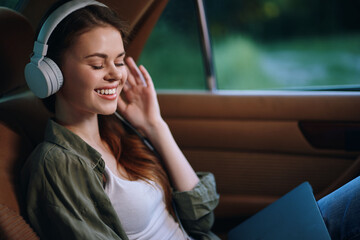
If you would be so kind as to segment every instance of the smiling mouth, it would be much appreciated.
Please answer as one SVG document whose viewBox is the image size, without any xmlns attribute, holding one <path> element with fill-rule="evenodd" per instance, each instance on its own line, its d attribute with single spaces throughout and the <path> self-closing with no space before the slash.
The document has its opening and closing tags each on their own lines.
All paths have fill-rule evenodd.
<svg viewBox="0 0 360 240">
<path fill-rule="evenodd" d="M 116 88 L 113 88 L 109 89 L 98 89 L 94 90 L 99 94 L 104 95 L 112 95 L 116 93 Z"/>
</svg>

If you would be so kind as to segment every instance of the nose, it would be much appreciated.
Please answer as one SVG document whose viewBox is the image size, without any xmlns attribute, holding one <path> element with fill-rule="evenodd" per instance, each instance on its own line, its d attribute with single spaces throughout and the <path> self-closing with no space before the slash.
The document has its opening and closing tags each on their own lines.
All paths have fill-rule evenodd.
<svg viewBox="0 0 360 240">
<path fill-rule="evenodd" d="M 114 65 L 108 67 L 108 70 L 104 78 L 107 81 L 112 81 L 110 82 L 117 81 L 121 81 L 123 77 L 123 73 L 122 68 L 120 68 Z"/>
</svg>

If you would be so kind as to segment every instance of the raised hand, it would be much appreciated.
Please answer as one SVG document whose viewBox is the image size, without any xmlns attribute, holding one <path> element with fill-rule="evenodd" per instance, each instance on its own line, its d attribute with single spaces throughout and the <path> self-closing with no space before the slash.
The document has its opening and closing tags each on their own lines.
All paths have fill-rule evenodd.
<svg viewBox="0 0 360 240">
<path fill-rule="evenodd" d="M 125 60 L 128 68 L 128 78 L 123 90 L 123 96 L 119 98 L 118 103 L 118 110 L 120 114 L 124 117 L 137 128 L 138 128 L 149 134 L 154 126 L 163 121 L 160 114 L 159 104 L 158 103 L 154 86 L 150 75 L 144 66 L 137 67 L 136 63 L 134 61 L 131 57 L 129 57 Z"/>
<path fill-rule="evenodd" d="M 127 58 L 126 61 L 129 71 L 127 84 L 124 86 L 123 95 L 123 99 L 119 98 L 118 105 L 118 110 L 123 117 L 124 117 L 137 128 L 143 130 L 147 138 L 149 138 L 161 156 L 165 166 L 169 174 L 172 183 L 175 188 L 180 191 L 188 191 L 194 188 L 199 180 L 196 174 L 176 143 L 167 125 L 160 115 L 159 105 L 157 99 L 156 94 L 152 80 L 146 69 L 142 65 L 139 69 L 132 58 Z"/>
</svg>

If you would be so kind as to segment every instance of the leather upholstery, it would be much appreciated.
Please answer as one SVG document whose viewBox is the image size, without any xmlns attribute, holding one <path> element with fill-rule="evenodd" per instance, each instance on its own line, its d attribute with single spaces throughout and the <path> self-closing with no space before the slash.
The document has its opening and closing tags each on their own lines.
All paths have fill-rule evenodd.
<svg viewBox="0 0 360 240">
<path fill-rule="evenodd" d="M 19 174 L 22 166 L 26 158 L 36 144 L 40 141 L 43 134 L 43 126 L 48 114 L 44 108 L 32 94 L 27 93 L 25 94 L 20 91 L 26 89 L 24 75 L 24 66 L 29 61 L 29 57 L 32 50 L 34 32 L 30 24 L 25 17 L 8 8 L 0 7 L 0 52 L 0 97 L 0 192 L 0 239 L 39 239 L 35 233 L 20 214 Z"/>
<path fill-rule="evenodd" d="M 34 232 L 24 220 L 23 218 L 14 211 L 8 208 L 4 205 L 0 204 L 0 228 L 1 230 L 0 235 L 0 239 L 23 240 L 30 240 L 39 239 L 37 235 Z"/>
<path fill-rule="evenodd" d="M 30 24 L 25 17 L 10 9 L 4 7 L 0 7 L 0 36 L 1 34 L 0 43 L 0 85 L 0 97 L 16 90 L 26 87 L 24 75 L 24 68 L 29 59 L 29 57 L 32 51 L 34 35 L 34 32 Z"/>
</svg>

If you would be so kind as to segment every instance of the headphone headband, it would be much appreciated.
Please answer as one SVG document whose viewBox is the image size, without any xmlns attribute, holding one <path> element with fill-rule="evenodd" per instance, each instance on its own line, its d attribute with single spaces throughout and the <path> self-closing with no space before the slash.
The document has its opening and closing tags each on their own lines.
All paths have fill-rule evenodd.
<svg viewBox="0 0 360 240">
<path fill-rule="evenodd" d="M 77 10 L 85 7 L 91 5 L 97 5 L 107 7 L 103 4 L 94 0 L 74 0 L 65 3 L 59 7 L 53 12 L 50 15 L 46 20 L 42 26 L 37 39 L 37 47 L 35 43 L 34 50 L 34 54 L 37 55 L 45 56 L 47 52 L 47 43 L 53 31 L 60 22 L 66 17 L 73 12 Z"/>
</svg>

